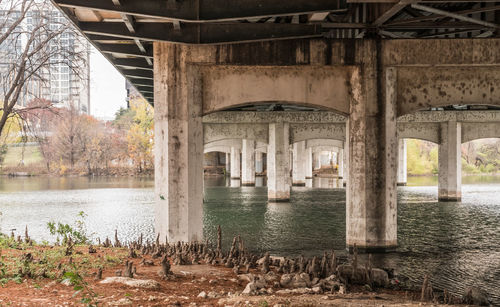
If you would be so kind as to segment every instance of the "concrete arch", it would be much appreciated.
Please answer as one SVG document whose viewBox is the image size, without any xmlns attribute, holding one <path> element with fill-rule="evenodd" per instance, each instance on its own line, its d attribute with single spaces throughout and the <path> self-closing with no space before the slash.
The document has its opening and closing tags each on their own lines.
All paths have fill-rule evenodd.
<svg viewBox="0 0 500 307">
<path fill-rule="evenodd" d="M 500 66 L 495 66 L 479 65 L 466 67 L 458 66 L 426 67 L 399 67 L 397 71 L 397 112 L 398 116 L 412 113 L 432 107 L 440 107 L 459 104 L 468 105 L 487 105 L 500 106 L 500 90 L 497 85 L 500 84 Z"/>
<path fill-rule="evenodd" d="M 309 139 L 311 140 L 306 140 L 306 148 L 313 148 L 319 146 L 327 146 L 331 147 L 344 148 L 344 143 L 343 141 L 327 139 Z"/>
<path fill-rule="evenodd" d="M 279 102 L 283 104 L 297 104 L 337 112 L 344 115 L 349 113 L 349 92 L 348 83 L 353 67 L 349 66 L 248 66 L 219 65 L 215 66 L 198 66 L 203 86 L 202 90 L 203 102 L 203 115 L 244 105 L 269 102 Z"/>
<path fill-rule="evenodd" d="M 329 152 L 335 152 L 335 149 L 336 147 L 331 146 L 319 145 L 320 146 L 316 146 L 312 147 L 312 152 L 315 153 L 326 151 Z M 338 148 L 338 146 L 337 149 L 341 150 L 341 148 Z"/>
<path fill-rule="evenodd" d="M 464 143 L 475 140 L 479 139 L 488 138 L 500 138 L 500 122 L 493 122 L 489 123 L 461 123 L 461 130 L 462 136 L 461 134 L 462 143 Z"/>
<path fill-rule="evenodd" d="M 290 143 L 294 143 L 311 139 L 325 139 L 336 140 L 344 142 L 346 137 L 346 127 L 344 123 L 332 123 L 330 124 L 290 124 Z"/>
<path fill-rule="evenodd" d="M 204 148 L 204 153 L 217 152 L 230 153 L 231 151 L 231 147 L 225 146 L 219 145 L 221 146 L 213 146 L 206 148 Z"/>
<path fill-rule="evenodd" d="M 399 139 L 418 139 L 427 141 L 432 142 L 438 144 L 441 142 L 440 137 L 440 124 L 436 122 L 437 123 L 422 123 L 407 122 L 403 123 L 397 123 L 397 134 Z"/>
<path fill-rule="evenodd" d="M 249 139 L 268 144 L 268 130 L 269 128 L 267 124 L 211 124 L 204 124 L 203 134 L 204 144 L 207 144 L 212 142 L 230 139 Z"/>
</svg>

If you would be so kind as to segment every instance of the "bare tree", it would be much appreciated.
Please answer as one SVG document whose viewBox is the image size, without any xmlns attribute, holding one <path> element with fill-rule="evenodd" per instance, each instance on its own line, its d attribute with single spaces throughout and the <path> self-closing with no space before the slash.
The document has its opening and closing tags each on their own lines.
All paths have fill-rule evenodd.
<svg viewBox="0 0 500 307">
<path fill-rule="evenodd" d="M 2 103 L 0 107 L 0 135 L 2 134 L 8 118 L 18 116 L 22 119 L 30 108 L 19 107 L 18 102 L 22 99 L 40 98 L 40 88 L 50 82 L 51 70 L 57 65 L 64 65 L 74 72 L 76 76 L 81 75 L 79 68 L 85 59 L 82 51 L 76 50 L 72 45 L 59 43 L 70 35 L 73 39 L 83 39 L 66 19 L 62 17 L 48 1 L 32 0 L 0 0 L 0 62 L 0 99 Z"/>
</svg>

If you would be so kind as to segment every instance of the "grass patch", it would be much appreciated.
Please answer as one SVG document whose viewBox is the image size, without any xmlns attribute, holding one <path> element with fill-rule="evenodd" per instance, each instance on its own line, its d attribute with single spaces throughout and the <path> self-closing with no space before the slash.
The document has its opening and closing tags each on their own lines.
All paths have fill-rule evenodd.
<svg viewBox="0 0 500 307">
<path fill-rule="evenodd" d="M 19 166 L 22 161 L 24 161 L 24 165 L 28 165 L 39 164 L 43 162 L 43 157 L 39 149 L 39 146 L 24 146 L 24 160 L 23 157 L 23 147 L 21 146 L 17 147 L 9 146 L 5 158 L 4 163 L 4 167 L 14 167 Z"/>
</svg>

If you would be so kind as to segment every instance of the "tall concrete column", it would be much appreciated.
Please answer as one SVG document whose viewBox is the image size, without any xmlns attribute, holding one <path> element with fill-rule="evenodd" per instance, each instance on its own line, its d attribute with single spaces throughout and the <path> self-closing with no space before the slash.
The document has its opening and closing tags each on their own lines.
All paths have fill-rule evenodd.
<svg viewBox="0 0 500 307">
<path fill-rule="evenodd" d="M 155 231 L 163 241 L 167 237 L 170 242 L 181 241 L 203 241 L 203 137 L 202 114 L 202 98 L 200 84 L 196 70 L 187 67 L 177 54 L 179 46 L 172 44 L 154 43 L 155 136 Z"/>
<path fill-rule="evenodd" d="M 306 154 L 305 173 L 305 178 L 308 179 L 312 179 L 313 161 L 313 159 L 312 148 L 310 147 L 306 149 Z"/>
<path fill-rule="evenodd" d="M 230 172 L 230 155 L 231 154 L 227 153 L 225 155 L 225 161 L 226 177 Z"/>
<path fill-rule="evenodd" d="M 349 147 L 349 162 L 346 207 L 346 244 L 351 249 L 355 244 L 360 250 L 371 251 L 383 251 L 397 246 L 397 191 L 396 187 L 397 159 L 396 102 L 396 70 L 388 67 L 385 72 L 378 69 L 377 60 L 378 42 L 370 42 L 365 52 L 357 55 L 362 57 L 363 68 L 353 70 L 350 82 L 351 90 L 350 116 L 348 129 Z"/>
<path fill-rule="evenodd" d="M 242 171 L 241 169 L 242 177 L 242 186 L 251 186 L 255 185 L 255 140 L 244 139 L 242 143 Z"/>
<path fill-rule="evenodd" d="M 231 147 L 231 179 L 240 179 L 240 150 L 239 148 Z"/>
<path fill-rule="evenodd" d="M 255 172 L 260 174 L 261 173 L 263 172 L 263 153 L 259 151 L 256 151 L 255 154 Z"/>
<path fill-rule="evenodd" d="M 349 165 L 349 131 L 349 118 L 347 118 L 346 123 L 346 140 L 344 143 L 343 151 L 344 165 L 344 170 L 345 168 L 343 179 L 343 186 L 347 186 L 348 179 L 350 166 Z"/>
<path fill-rule="evenodd" d="M 313 166 L 314 164 L 314 169 L 320 169 L 321 167 L 321 159 L 320 161 L 321 156 L 321 152 L 320 151 L 313 153 L 313 159 L 314 161 Z"/>
<path fill-rule="evenodd" d="M 306 174 L 305 176 L 306 161 L 307 159 L 306 154 L 305 141 L 301 141 L 293 144 L 293 155 L 292 178 L 292 185 L 297 186 L 305 186 L 305 182 Z"/>
<path fill-rule="evenodd" d="M 406 139 L 399 139 L 398 144 L 398 178 L 397 185 L 400 186 L 406 186 L 407 184 L 407 148 Z"/>
<path fill-rule="evenodd" d="M 289 201 L 290 197 L 290 176 L 289 153 L 289 123 L 271 123 L 269 126 L 269 142 L 267 156 L 267 170 L 268 180 L 267 184 L 268 188 L 268 201 Z"/>
<path fill-rule="evenodd" d="M 338 175 L 339 179 L 342 179 L 344 175 L 344 161 L 343 148 L 338 148 L 337 157 L 338 171 Z"/>
<path fill-rule="evenodd" d="M 454 121 L 452 121 L 445 123 L 441 123 L 441 144 L 439 144 L 438 161 L 439 168 L 438 183 L 438 197 L 439 201 L 461 201 L 461 124 Z"/>
</svg>

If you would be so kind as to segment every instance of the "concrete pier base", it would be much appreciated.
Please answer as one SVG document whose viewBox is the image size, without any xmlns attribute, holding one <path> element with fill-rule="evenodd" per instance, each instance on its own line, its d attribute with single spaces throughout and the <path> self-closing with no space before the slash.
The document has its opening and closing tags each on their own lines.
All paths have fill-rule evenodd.
<svg viewBox="0 0 500 307">
<path fill-rule="evenodd" d="M 231 179 L 240 179 L 240 150 L 239 148 L 231 147 L 231 163 L 231 169 L 230 173 L 231 175 Z"/>
<path fill-rule="evenodd" d="M 290 180 L 289 149 L 289 123 L 271 123 L 269 126 L 269 142 L 267 155 L 268 191 L 268 200 L 271 202 L 287 202 L 290 198 Z"/>
<path fill-rule="evenodd" d="M 307 158 L 306 155 L 305 141 L 301 141 L 293 144 L 293 155 L 292 160 L 293 158 L 292 175 L 292 186 L 305 186 L 305 178 L 306 180 L 305 171 L 305 166 Z"/>
<path fill-rule="evenodd" d="M 438 183 L 438 197 L 439 201 L 448 201 L 457 202 L 461 201 L 461 124 L 454 121 L 450 121 L 441 124 L 441 144 L 439 144 L 438 161 L 439 168 Z"/>
<path fill-rule="evenodd" d="M 241 171 L 242 175 L 241 178 L 241 182 L 242 186 L 255 186 L 255 140 L 247 139 L 242 140 L 242 167 Z"/>
<path fill-rule="evenodd" d="M 400 186 L 406 186 L 407 184 L 407 148 L 406 139 L 399 139 L 398 142 L 398 178 L 397 185 Z"/>
</svg>

